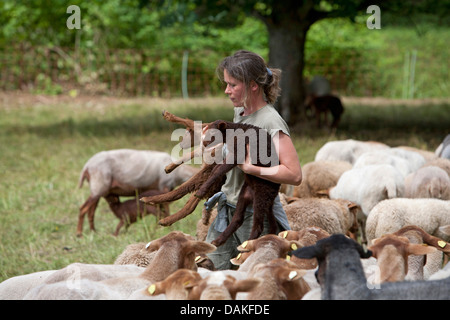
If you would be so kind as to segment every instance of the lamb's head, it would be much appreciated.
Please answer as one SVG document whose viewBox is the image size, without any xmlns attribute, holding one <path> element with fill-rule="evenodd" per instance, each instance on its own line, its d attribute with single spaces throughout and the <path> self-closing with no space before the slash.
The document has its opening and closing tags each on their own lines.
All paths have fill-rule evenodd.
<svg viewBox="0 0 450 320">
<path fill-rule="evenodd" d="M 194 237 L 179 231 L 173 231 L 163 237 L 154 240 L 147 244 L 146 248 L 148 252 L 157 251 L 157 252 L 154 258 L 147 268 L 151 272 L 154 274 L 159 272 L 163 278 L 161 280 L 176 270 L 183 268 L 193 270 L 198 270 L 194 258 L 199 254 L 208 253 L 214 251 L 216 247 L 204 241 L 196 241 Z"/>
<path fill-rule="evenodd" d="M 150 296 L 154 296 L 162 294 L 166 294 L 166 299 L 171 300 L 183 300 L 188 299 L 190 293 L 192 288 L 202 280 L 202 277 L 195 271 L 187 269 L 179 269 L 170 275 L 165 279 L 161 281 L 155 283 L 146 288 L 143 293 Z"/>
</svg>

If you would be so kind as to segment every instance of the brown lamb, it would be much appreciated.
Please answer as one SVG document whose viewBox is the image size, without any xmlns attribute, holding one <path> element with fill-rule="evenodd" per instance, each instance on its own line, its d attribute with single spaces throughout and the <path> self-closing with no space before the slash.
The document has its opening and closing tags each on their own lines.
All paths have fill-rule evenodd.
<svg viewBox="0 0 450 320">
<path fill-rule="evenodd" d="M 135 198 L 121 202 L 119 196 L 114 194 L 110 194 L 105 197 L 111 210 L 118 219 L 120 220 L 113 235 L 118 236 L 120 230 L 123 225 L 125 225 L 126 229 L 130 226 L 129 225 L 136 222 L 138 217 L 141 218 L 146 215 L 151 214 L 155 215 L 159 218 L 163 216 L 165 217 L 169 215 L 165 208 L 162 208 L 161 205 L 156 205 L 145 204 Z M 148 191 L 141 193 L 140 196 L 148 196 L 157 195 L 162 193 L 162 191 L 152 190 L 148 190 Z"/>
<path fill-rule="evenodd" d="M 188 192 L 198 191 L 189 198 L 187 205 L 191 205 L 190 199 L 197 198 L 194 208 L 187 210 L 183 209 L 179 212 L 160 221 L 160 224 L 169 221 L 173 223 L 191 213 L 200 200 L 207 198 L 219 191 L 225 180 L 225 174 L 238 165 L 238 145 L 237 141 L 244 141 L 245 156 L 248 151 L 247 147 L 251 139 L 245 134 L 251 129 L 255 130 L 258 137 L 261 137 L 260 133 L 265 134 L 267 143 L 266 150 L 266 155 L 270 155 L 273 150 L 272 140 L 267 131 L 258 127 L 248 124 L 234 123 L 221 120 L 217 120 L 208 124 L 208 130 L 215 129 L 219 130 L 222 134 L 223 141 L 227 141 L 227 129 L 231 129 L 234 134 L 234 150 L 228 150 L 227 162 L 217 164 L 205 164 L 200 171 L 200 172 L 178 188 L 170 193 L 170 199 L 164 195 L 160 196 L 143 198 L 142 201 L 146 202 L 159 203 L 165 201 L 172 201 L 180 198 Z M 253 203 L 253 224 L 249 239 L 255 239 L 262 234 L 264 217 L 268 217 L 269 227 L 269 233 L 275 234 L 277 230 L 276 221 L 272 209 L 274 201 L 278 193 L 280 185 L 258 177 L 250 175 L 245 175 L 245 180 L 240 192 L 237 203 L 235 213 L 229 225 L 219 237 L 212 242 L 215 246 L 220 246 L 243 224 L 246 207 Z M 164 112 L 165 118 L 171 121 L 185 124 L 189 128 L 190 123 L 183 123 L 186 119 L 166 117 L 168 113 Z M 263 163 L 258 152 L 256 162 L 253 158 L 252 160 L 257 166 L 269 167 L 271 163 Z M 261 139 L 256 139 L 256 146 L 252 146 L 252 150 L 260 150 L 259 145 Z M 205 139 L 203 142 L 203 147 L 208 145 L 212 142 Z M 244 140 L 240 139 L 243 135 Z M 194 157 L 195 150 L 192 154 Z"/>
</svg>

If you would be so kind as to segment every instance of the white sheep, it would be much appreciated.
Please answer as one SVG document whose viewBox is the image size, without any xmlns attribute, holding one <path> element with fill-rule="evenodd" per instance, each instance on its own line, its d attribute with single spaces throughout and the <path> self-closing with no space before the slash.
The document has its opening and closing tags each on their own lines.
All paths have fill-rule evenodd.
<svg viewBox="0 0 450 320">
<path fill-rule="evenodd" d="M 361 207 L 363 213 L 367 216 L 373 207 L 382 200 L 387 199 L 402 197 L 404 193 L 404 179 L 400 172 L 392 166 L 384 164 L 385 165 L 370 165 L 349 170 L 343 173 L 336 186 L 329 190 L 329 195 L 330 199 L 346 199 L 355 203 Z"/>
<path fill-rule="evenodd" d="M 346 161 L 353 164 L 359 156 L 365 152 L 389 148 L 387 145 L 379 142 L 371 141 L 361 141 L 350 139 L 346 140 L 330 141 L 324 144 L 317 152 L 315 156 L 315 161 L 322 160 L 331 160 Z"/>
<path fill-rule="evenodd" d="M 435 166 L 425 166 L 410 174 L 405 179 L 405 197 L 410 198 L 434 198 L 446 200 L 450 200 L 450 176 L 442 169 Z"/>
<path fill-rule="evenodd" d="M 80 208 L 77 230 L 77 235 L 82 236 L 84 217 L 87 213 L 91 230 L 95 230 L 94 223 L 94 216 L 96 208 L 101 197 L 105 197 L 109 194 L 114 194 L 120 196 L 135 196 L 137 191 L 141 192 L 147 190 L 154 189 L 166 192 L 173 189 L 178 185 L 186 181 L 199 170 L 184 164 L 168 175 L 164 170 L 165 166 L 173 162 L 173 160 L 169 154 L 165 152 L 147 150 L 117 149 L 97 153 L 88 160 L 81 171 L 79 182 L 79 187 L 82 187 L 83 181 L 88 179 L 90 190 L 90 196 Z"/>
<path fill-rule="evenodd" d="M 353 168 L 360 168 L 369 165 L 386 164 L 391 165 L 395 168 L 405 177 L 419 168 L 425 163 L 425 159 L 421 155 L 417 153 L 400 149 L 390 148 L 386 149 L 368 152 L 363 153 L 354 163 Z"/>
<path fill-rule="evenodd" d="M 369 241 L 376 238 L 380 237 L 384 234 L 393 233 L 403 227 L 410 225 L 415 225 L 421 228 L 426 232 L 436 237 L 441 238 L 446 241 L 450 241 L 450 236 L 440 231 L 438 227 L 450 224 L 450 201 L 435 199 L 419 199 L 397 198 L 382 201 L 371 210 L 366 222 L 366 235 Z"/>
</svg>

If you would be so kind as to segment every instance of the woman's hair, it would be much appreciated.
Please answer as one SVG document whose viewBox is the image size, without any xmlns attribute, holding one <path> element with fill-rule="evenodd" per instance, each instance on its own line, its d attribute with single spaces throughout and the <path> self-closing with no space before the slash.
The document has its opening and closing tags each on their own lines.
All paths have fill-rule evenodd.
<svg viewBox="0 0 450 320">
<path fill-rule="evenodd" d="M 248 90 L 252 80 L 263 90 L 267 102 L 273 105 L 276 101 L 281 91 L 279 84 L 281 73 L 281 69 L 269 68 L 261 56 L 253 52 L 242 50 L 240 50 L 222 60 L 216 70 L 217 75 L 222 82 L 224 81 L 223 76 L 225 68 L 230 76 L 244 83 L 246 89 L 244 101 L 246 101 Z"/>
</svg>

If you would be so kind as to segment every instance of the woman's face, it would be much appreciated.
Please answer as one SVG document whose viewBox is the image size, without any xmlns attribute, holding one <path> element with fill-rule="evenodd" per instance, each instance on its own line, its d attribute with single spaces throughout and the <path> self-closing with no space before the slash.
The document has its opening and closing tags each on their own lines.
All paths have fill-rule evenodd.
<svg viewBox="0 0 450 320">
<path fill-rule="evenodd" d="M 224 80 L 226 84 L 225 94 L 227 94 L 235 107 L 242 107 L 244 104 L 245 90 L 245 86 L 243 82 L 238 80 L 234 78 L 229 75 L 226 69 L 224 71 Z"/>
</svg>

